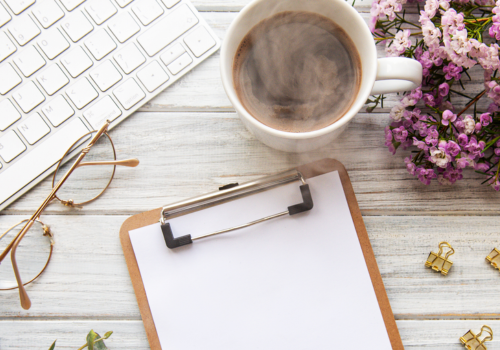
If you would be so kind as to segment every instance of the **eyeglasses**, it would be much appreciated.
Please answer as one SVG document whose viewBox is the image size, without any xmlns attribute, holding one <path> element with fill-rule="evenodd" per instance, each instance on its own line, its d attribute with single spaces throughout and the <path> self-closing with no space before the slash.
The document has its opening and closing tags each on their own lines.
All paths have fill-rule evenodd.
<svg viewBox="0 0 500 350">
<path fill-rule="evenodd" d="M 113 143 L 108 133 L 109 120 L 100 129 L 89 132 L 76 141 L 64 154 L 57 166 L 53 176 L 51 192 L 31 218 L 19 222 L 0 235 L 0 290 L 10 290 L 18 288 L 20 297 L 21 306 L 25 309 L 31 308 L 31 302 L 24 287 L 38 278 L 46 269 L 52 256 L 54 243 L 53 234 L 48 226 L 43 223 L 40 219 L 41 214 L 53 200 L 58 200 L 65 206 L 81 208 L 81 206 L 93 201 L 100 197 L 109 186 L 114 177 L 117 165 L 131 167 L 136 167 L 139 163 L 138 159 L 116 160 L 116 151 Z M 89 139 L 89 143 L 81 150 L 77 159 L 72 163 L 67 161 L 77 154 L 80 146 Z M 5 259 L 10 252 L 10 265 Z"/>
</svg>

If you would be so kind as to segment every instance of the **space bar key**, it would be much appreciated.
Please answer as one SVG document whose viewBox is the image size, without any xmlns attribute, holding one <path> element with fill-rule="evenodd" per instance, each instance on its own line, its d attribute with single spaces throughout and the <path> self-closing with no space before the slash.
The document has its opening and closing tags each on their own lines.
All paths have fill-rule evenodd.
<svg viewBox="0 0 500 350">
<path fill-rule="evenodd" d="M 58 162 L 68 148 L 81 137 L 88 132 L 87 128 L 79 118 L 77 118 L 56 133 L 44 142 L 32 150 L 22 158 L 4 171 L 0 173 L 0 204 L 4 202 L 45 171 Z"/>
<path fill-rule="evenodd" d="M 199 21 L 192 11 L 189 9 L 188 5 L 185 4 L 180 7 L 168 15 L 143 34 L 139 36 L 137 40 L 149 56 L 153 56 L 175 40 L 191 28 L 195 26 Z"/>
</svg>

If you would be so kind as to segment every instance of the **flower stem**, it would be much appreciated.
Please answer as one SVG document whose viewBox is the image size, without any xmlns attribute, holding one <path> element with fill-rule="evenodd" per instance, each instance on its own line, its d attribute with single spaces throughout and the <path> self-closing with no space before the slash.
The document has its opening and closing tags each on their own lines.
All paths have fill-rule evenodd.
<svg viewBox="0 0 500 350">
<path fill-rule="evenodd" d="M 379 38 L 375 38 L 375 40 L 388 40 L 395 39 L 395 36 L 391 36 L 393 37 L 385 37 Z M 421 34 L 423 33 L 421 32 L 418 32 L 410 34 L 410 36 L 422 35 Z"/>
<path fill-rule="evenodd" d="M 480 99 L 481 99 L 486 92 L 486 90 L 484 90 L 478 95 L 458 114 L 457 115 L 458 118 L 460 116 L 465 112 L 475 103 Z"/>
</svg>

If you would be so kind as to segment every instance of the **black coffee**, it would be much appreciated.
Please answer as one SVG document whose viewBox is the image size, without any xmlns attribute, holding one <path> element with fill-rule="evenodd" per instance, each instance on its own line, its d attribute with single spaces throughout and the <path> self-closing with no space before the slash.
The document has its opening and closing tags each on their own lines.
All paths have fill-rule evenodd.
<svg viewBox="0 0 500 350">
<path fill-rule="evenodd" d="M 361 67 L 359 55 L 352 41 L 342 28 L 326 17 L 310 12 L 289 11 L 277 14 L 259 23 L 245 36 L 238 49 L 234 59 L 233 78 L 236 91 L 245 108 L 255 119 L 272 128 L 289 132 L 305 132 L 317 130 L 332 124 L 343 116 L 351 106 L 357 94 L 361 79 Z"/>
</svg>

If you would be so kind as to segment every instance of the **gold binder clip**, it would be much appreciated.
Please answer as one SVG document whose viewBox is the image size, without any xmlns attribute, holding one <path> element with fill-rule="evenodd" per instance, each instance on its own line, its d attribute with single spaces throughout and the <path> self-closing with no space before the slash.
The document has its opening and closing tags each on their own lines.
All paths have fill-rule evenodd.
<svg viewBox="0 0 500 350">
<path fill-rule="evenodd" d="M 464 344 L 466 349 L 471 350 L 487 350 L 487 347 L 483 344 L 487 341 L 493 340 L 493 333 L 491 328 L 485 325 L 481 328 L 481 332 L 476 336 L 470 329 L 462 338 L 461 336 L 460 341 Z M 480 340 L 480 338 L 482 335 L 483 331 L 489 335 Z"/>
<path fill-rule="evenodd" d="M 447 275 L 453 263 L 449 259 L 448 261 L 449 256 L 454 255 L 454 250 L 448 242 L 441 242 L 439 245 L 439 250 L 437 254 L 433 252 L 430 253 L 428 258 L 424 266 L 431 267 L 435 271 L 441 272 L 445 276 Z M 442 254 L 444 248 L 449 248 L 449 250 L 443 258 Z"/>
<path fill-rule="evenodd" d="M 500 270 L 500 250 L 496 248 L 494 248 L 490 254 L 486 257 L 486 260 L 490 262 L 493 267 Z"/>
</svg>

